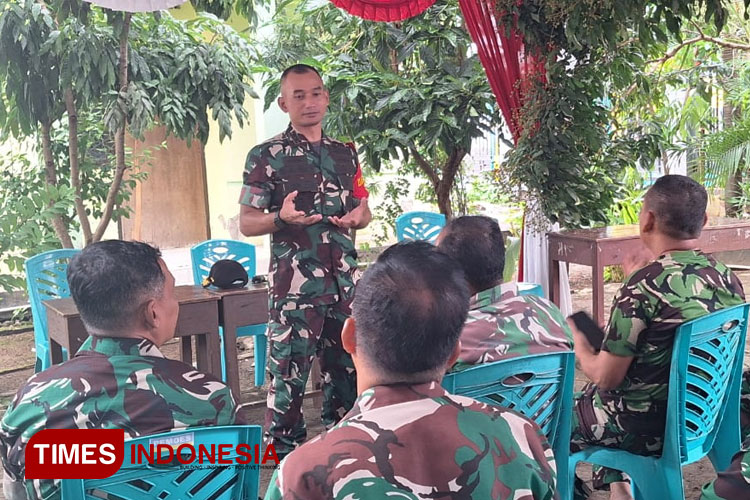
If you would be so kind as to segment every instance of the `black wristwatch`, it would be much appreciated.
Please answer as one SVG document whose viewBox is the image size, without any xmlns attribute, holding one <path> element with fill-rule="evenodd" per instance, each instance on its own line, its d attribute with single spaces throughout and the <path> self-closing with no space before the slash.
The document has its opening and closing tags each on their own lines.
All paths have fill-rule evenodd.
<svg viewBox="0 0 750 500">
<path fill-rule="evenodd" d="M 275 226 L 279 229 L 283 229 L 287 227 L 288 223 L 283 220 L 280 215 L 280 210 L 275 212 L 274 219 L 273 221 Z"/>
</svg>

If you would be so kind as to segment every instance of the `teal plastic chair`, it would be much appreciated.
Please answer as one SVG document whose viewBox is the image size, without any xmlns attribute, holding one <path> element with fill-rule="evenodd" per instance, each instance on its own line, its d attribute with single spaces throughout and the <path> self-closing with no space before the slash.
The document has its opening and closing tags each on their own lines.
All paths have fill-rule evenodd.
<svg viewBox="0 0 750 500">
<path fill-rule="evenodd" d="M 261 427 L 256 425 L 198 427 L 143 437 L 125 441 L 123 465 L 117 473 L 105 479 L 61 479 L 62 500 L 94 500 L 104 498 L 117 498 L 121 500 L 207 500 L 257 500 L 259 488 L 259 467 L 236 467 L 236 445 L 242 443 L 249 444 L 252 451 L 257 443 L 262 450 Z M 151 442 L 167 438 L 176 438 L 192 443 L 196 451 L 202 443 L 209 451 L 212 445 L 217 449 L 218 445 L 230 444 L 232 452 L 223 458 L 233 461 L 235 465 L 221 466 L 204 463 L 207 468 L 201 468 L 196 459 L 190 466 L 151 465 L 142 463 L 137 464 L 135 459 L 131 459 L 131 444 L 141 445 L 148 450 Z"/>
<path fill-rule="evenodd" d="M 233 240 L 213 239 L 205 241 L 194 246 L 190 249 L 194 283 L 199 286 L 204 278 L 208 276 L 212 265 L 218 260 L 229 259 L 239 262 L 247 272 L 250 279 L 256 274 L 256 256 L 255 247 L 251 244 Z M 264 382 L 267 350 L 266 324 L 255 324 L 241 327 L 237 329 L 237 337 L 253 336 L 255 353 L 255 386 L 262 386 Z M 224 381 L 226 381 L 226 362 L 224 352 L 224 330 L 220 328 L 221 365 Z"/>
<path fill-rule="evenodd" d="M 446 223 L 445 217 L 443 214 L 427 212 L 409 212 L 399 216 L 396 220 L 396 233 L 398 241 L 411 240 L 417 240 L 428 241 L 434 245 L 438 235 Z"/>
<path fill-rule="evenodd" d="M 515 410 L 537 423 L 547 437 L 552 447 L 558 471 L 557 485 L 568 485 L 566 466 L 569 455 L 574 379 L 574 366 L 575 360 L 573 352 L 558 352 L 523 356 L 479 365 L 462 371 L 446 374 L 441 384 L 448 392 L 473 398 L 488 404 L 506 407 Z"/>
<path fill-rule="evenodd" d="M 544 294 L 542 286 L 534 283 L 518 282 L 518 295 L 534 295 L 540 297 L 544 297 Z"/>
<path fill-rule="evenodd" d="M 623 450 L 600 447 L 591 447 L 571 455 L 569 463 L 569 492 L 572 492 L 575 467 L 578 462 L 588 462 L 623 471 L 630 474 L 635 500 L 684 500 L 682 466 L 695 462 L 708 455 L 716 471 L 723 471 L 729 466 L 732 455 L 740 448 L 739 402 L 743 360 L 749 305 L 745 304 L 712 313 L 681 325 L 677 330 L 671 361 L 666 425 L 663 451 L 661 457 L 636 455 Z"/>
<path fill-rule="evenodd" d="M 28 297 L 30 303 L 33 322 L 36 356 L 35 373 L 48 368 L 51 364 L 46 310 L 42 303 L 45 300 L 69 297 L 70 293 L 67 278 L 67 270 L 70 260 L 81 250 L 73 249 L 63 249 L 45 252 L 34 256 L 25 261 L 24 266 L 26 277 Z"/>
</svg>

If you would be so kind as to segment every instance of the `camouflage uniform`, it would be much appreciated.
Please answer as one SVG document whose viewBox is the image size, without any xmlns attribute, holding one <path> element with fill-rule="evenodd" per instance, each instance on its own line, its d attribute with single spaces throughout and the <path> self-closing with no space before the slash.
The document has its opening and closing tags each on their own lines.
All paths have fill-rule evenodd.
<svg viewBox="0 0 750 500">
<path fill-rule="evenodd" d="M 307 443 L 287 457 L 275 473 L 265 496 L 266 500 L 289 499 L 349 499 L 374 498 L 435 499 L 497 499 L 540 500 L 557 498 L 555 492 L 556 468 L 552 452 L 542 432 L 534 423 L 512 410 L 490 406 L 462 396 L 450 395 L 436 381 L 417 385 L 400 384 L 370 388 L 360 395 L 353 408 L 337 426 Z"/>
<path fill-rule="evenodd" d="M 287 193 L 298 191 L 295 203 L 298 210 L 323 215 L 323 221 L 309 226 L 290 225 L 272 234 L 270 271 L 271 275 L 270 320 L 269 326 L 270 348 L 268 369 L 271 378 L 268 395 L 266 419 L 267 435 L 281 456 L 306 439 L 306 428 L 301 411 L 302 399 L 314 355 L 319 356 L 324 400 L 322 412 L 323 424 L 329 427 L 339 421 L 352 405 L 356 396 L 356 377 L 351 357 L 342 349 L 340 337 L 343 321 L 349 316 L 356 272 L 356 253 L 349 231 L 327 222 L 329 216 L 341 216 L 355 208 L 360 201 L 352 195 L 357 167 L 356 153 L 348 146 L 323 135 L 319 151 L 290 125 L 285 132 L 253 148 L 248 154 L 240 203 L 258 209 L 279 210 Z"/>
<path fill-rule="evenodd" d="M 703 488 L 700 500 L 737 500 L 750 498 L 750 437 L 743 444 L 741 450 L 735 454 L 729 468 L 725 471 L 718 473 L 717 479 L 707 484 Z"/>
<path fill-rule="evenodd" d="M 7 473 L 15 481 L 23 481 L 25 464 L 24 455 L 25 447 L 32 435 L 41 429 L 122 428 L 130 438 L 193 426 L 216 425 L 231 425 L 237 423 L 236 403 L 228 387 L 210 375 L 200 373 L 180 361 L 166 359 L 152 342 L 142 339 L 88 337 L 73 359 L 36 374 L 19 390 L 0 423 L 0 456 Z M 29 499 L 59 499 L 59 480 L 31 480 L 25 483 Z"/>
<path fill-rule="evenodd" d="M 741 429 L 741 434 L 744 439 L 750 437 L 750 370 L 748 370 L 743 373 L 743 377 L 741 387 L 740 415 Z"/>
<path fill-rule="evenodd" d="M 458 371 L 476 365 L 519 356 L 552 352 L 567 352 L 572 350 L 572 333 L 559 309 L 546 299 L 531 295 L 518 295 L 517 283 L 505 283 L 476 294 L 471 301 L 469 314 L 461 334 L 461 351 L 458 359 L 451 371 Z"/>
<path fill-rule="evenodd" d="M 700 251 L 689 250 L 672 252 L 661 256 L 653 262 L 631 274 L 614 298 L 609 322 L 601 349 L 615 355 L 633 358 L 623 382 L 616 388 L 607 392 L 590 383 L 577 395 L 574 409 L 571 451 L 577 451 L 589 445 L 594 445 L 625 449 L 631 452 L 644 455 L 657 454 L 661 451 L 665 422 L 671 357 L 675 331 L 683 323 L 720 309 L 744 303 L 744 291 L 738 278 L 724 265 Z M 601 468 L 594 476 L 594 485 L 599 488 L 611 482 L 624 480 L 621 473 Z"/>
</svg>

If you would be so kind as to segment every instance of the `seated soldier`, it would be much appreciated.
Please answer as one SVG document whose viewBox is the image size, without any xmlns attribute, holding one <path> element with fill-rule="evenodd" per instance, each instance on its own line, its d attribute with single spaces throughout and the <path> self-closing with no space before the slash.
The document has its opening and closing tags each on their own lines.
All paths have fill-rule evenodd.
<svg viewBox="0 0 750 500">
<path fill-rule="evenodd" d="M 94 242 L 71 260 L 67 274 L 71 293 L 89 336 L 72 359 L 36 374 L 19 390 L 0 423 L 0 454 L 7 477 L 5 497 L 14 500 L 9 491 L 23 499 L 25 445 L 35 432 L 44 429 L 122 428 L 130 438 L 192 426 L 229 425 L 236 423 L 236 403 L 228 387 L 211 375 L 198 372 L 182 362 L 165 358 L 158 348 L 174 336 L 178 313 L 178 304 L 174 294 L 174 278 L 161 258 L 158 250 L 144 243 L 116 241 Z M 27 498 L 60 498 L 59 480 L 25 480 Z"/>
<path fill-rule="evenodd" d="M 437 241 L 438 248 L 459 262 L 465 273 L 472 296 L 468 317 L 460 337 L 461 350 L 453 371 L 460 370 L 476 364 L 486 363 L 525 355 L 572 350 L 572 334 L 560 310 L 547 299 L 531 295 L 519 295 L 516 283 L 502 283 L 505 260 L 505 252 L 502 233 L 496 220 L 483 216 L 465 216 L 450 221 L 440 234 Z"/>
<path fill-rule="evenodd" d="M 640 237 L 646 248 L 658 258 L 638 269 L 632 261 L 634 272 L 626 274 L 626 280 L 615 296 L 604 340 L 601 346 L 591 346 L 584 335 L 573 327 L 575 352 L 582 370 L 591 381 L 577 397 L 573 417 L 572 452 L 593 445 L 624 449 L 637 454 L 660 454 L 663 444 L 671 356 L 675 332 L 681 324 L 717 310 L 744 303 L 744 290 L 739 280 L 728 268 L 697 248 L 701 231 L 707 220 L 706 212 L 707 196 L 705 189 L 690 178 L 680 175 L 667 175 L 658 179 L 646 194 L 640 216 Z M 594 487 L 604 487 L 611 482 L 611 498 L 631 498 L 628 484 L 619 472 L 599 468 L 594 477 Z M 586 496 L 577 480 L 576 497 Z"/>
<path fill-rule="evenodd" d="M 353 318 L 347 319 L 342 331 L 343 346 L 352 356 L 357 372 L 358 400 L 338 425 L 289 454 L 273 477 L 265 499 L 294 498 L 323 499 L 407 497 L 416 498 L 512 499 L 516 498 L 551 499 L 555 494 L 555 468 L 553 455 L 541 430 L 531 421 L 510 410 L 486 405 L 469 398 L 449 394 L 439 385 L 443 375 L 458 356 L 458 338 L 468 311 L 469 295 L 464 276 L 458 264 L 427 242 L 400 243 L 386 250 L 367 270 L 357 286 L 353 306 Z"/>
<path fill-rule="evenodd" d="M 740 451 L 734 456 L 728 470 L 718 473 L 718 478 L 704 486 L 700 500 L 732 500 L 744 498 L 750 498 L 750 371 L 745 371 L 743 375 L 741 409 L 740 414 L 742 427 L 741 431 L 744 441 Z"/>
<path fill-rule="evenodd" d="M 729 467 L 726 471 L 718 473 L 718 477 L 703 487 L 700 500 L 733 500 L 746 499 L 750 498 L 750 437 L 748 437 L 743 444 L 741 450 L 735 454 Z"/>
</svg>

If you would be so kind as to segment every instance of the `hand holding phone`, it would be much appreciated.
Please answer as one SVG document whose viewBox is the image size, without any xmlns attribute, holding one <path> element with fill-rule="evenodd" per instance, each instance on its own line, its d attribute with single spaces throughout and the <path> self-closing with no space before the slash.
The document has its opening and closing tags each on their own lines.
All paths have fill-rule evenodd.
<svg viewBox="0 0 750 500">
<path fill-rule="evenodd" d="M 596 351 L 600 351 L 605 335 L 604 331 L 601 329 L 587 313 L 583 311 L 580 311 L 568 317 L 575 325 L 578 330 L 585 336 L 587 340 Z"/>
</svg>

